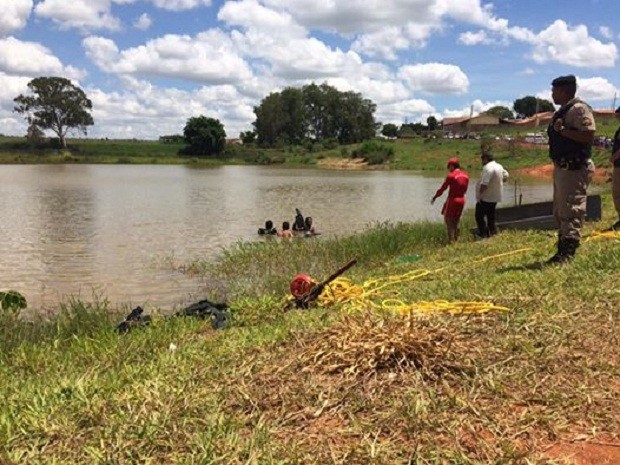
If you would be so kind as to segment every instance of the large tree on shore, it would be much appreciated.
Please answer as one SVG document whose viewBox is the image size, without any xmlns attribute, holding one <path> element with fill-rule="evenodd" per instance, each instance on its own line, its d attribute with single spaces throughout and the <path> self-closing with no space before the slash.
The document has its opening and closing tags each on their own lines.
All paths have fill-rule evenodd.
<svg viewBox="0 0 620 465">
<path fill-rule="evenodd" d="M 30 81 L 27 86 L 33 95 L 20 95 L 13 100 L 16 104 L 14 111 L 21 114 L 25 114 L 29 125 L 37 127 L 43 130 L 48 129 L 52 130 L 58 137 L 61 148 L 66 148 L 66 134 L 71 129 L 76 129 L 86 134 L 86 127 L 94 124 L 90 111 L 92 107 L 92 103 L 87 97 L 83 90 L 73 84 L 70 80 L 60 77 L 39 77 Z"/>
<path fill-rule="evenodd" d="M 488 114 L 493 115 L 498 117 L 502 119 L 513 119 L 514 117 L 514 113 L 508 108 L 504 106 L 497 105 L 490 108 L 484 113 Z"/>
<path fill-rule="evenodd" d="M 201 156 L 216 155 L 222 152 L 225 146 L 226 137 L 226 133 L 222 124 L 219 120 L 201 115 L 201 116 L 189 118 L 183 132 L 185 141 L 188 145 L 181 150 L 181 154 Z"/>
<path fill-rule="evenodd" d="M 375 104 L 354 92 L 340 92 L 335 88 L 326 84 L 317 85 L 313 83 L 300 88 L 287 88 L 282 91 L 268 94 L 254 110 L 256 117 L 254 124 L 259 144 L 272 147 L 278 143 L 297 144 L 305 138 L 309 138 L 319 141 L 336 138 L 341 144 L 357 142 L 374 137 L 376 129 L 374 118 Z"/>
<path fill-rule="evenodd" d="M 513 106 L 514 109 L 517 114 L 523 117 L 529 117 L 533 115 L 537 112 L 551 112 L 555 111 L 554 105 L 549 101 L 544 99 L 540 99 L 533 96 L 527 96 L 522 98 L 521 98 L 514 101 Z"/>
</svg>

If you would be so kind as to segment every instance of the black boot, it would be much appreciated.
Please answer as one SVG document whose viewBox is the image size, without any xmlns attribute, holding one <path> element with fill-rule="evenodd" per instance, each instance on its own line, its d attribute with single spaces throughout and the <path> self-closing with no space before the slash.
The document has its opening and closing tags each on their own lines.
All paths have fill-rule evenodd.
<svg viewBox="0 0 620 465">
<path fill-rule="evenodd" d="M 574 257 L 576 250 L 579 246 L 579 240 L 575 239 L 559 238 L 558 243 L 558 250 L 556 254 L 547 261 L 547 264 L 562 264 L 571 261 Z"/>
<path fill-rule="evenodd" d="M 560 263 L 562 261 L 562 257 L 564 253 L 565 246 L 564 245 L 564 239 L 560 237 L 558 237 L 557 246 L 557 252 L 545 263 L 550 264 Z"/>
<path fill-rule="evenodd" d="M 579 247 L 580 243 L 579 239 L 565 239 L 565 255 L 568 257 L 569 261 L 573 259 L 577 249 Z"/>
</svg>

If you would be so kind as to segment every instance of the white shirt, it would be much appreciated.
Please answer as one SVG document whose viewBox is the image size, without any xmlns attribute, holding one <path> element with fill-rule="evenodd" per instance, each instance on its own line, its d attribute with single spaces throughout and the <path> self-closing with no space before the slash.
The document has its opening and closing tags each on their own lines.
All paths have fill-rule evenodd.
<svg viewBox="0 0 620 465">
<path fill-rule="evenodd" d="M 502 165 L 493 160 L 483 166 L 481 179 L 479 180 L 476 191 L 477 200 L 481 200 L 487 202 L 498 203 L 502 201 L 503 183 L 508 179 L 509 175 Z M 480 194 L 480 185 L 485 185 L 488 187 L 483 194 Z"/>
</svg>

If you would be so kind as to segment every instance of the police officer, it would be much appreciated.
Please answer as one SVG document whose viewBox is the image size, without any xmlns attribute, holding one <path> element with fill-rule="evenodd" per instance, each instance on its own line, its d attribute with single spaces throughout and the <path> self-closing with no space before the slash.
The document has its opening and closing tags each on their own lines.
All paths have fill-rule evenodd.
<svg viewBox="0 0 620 465">
<path fill-rule="evenodd" d="M 555 104 L 560 105 L 559 110 L 555 112 L 547 131 L 549 138 L 549 155 L 554 164 L 553 181 L 553 214 L 559 226 L 557 252 L 547 263 L 563 263 L 572 259 L 580 243 L 581 229 L 586 210 L 586 192 L 594 167 L 590 157 L 595 130 L 595 123 L 591 109 L 586 103 L 575 97 L 576 89 L 576 78 L 572 75 L 558 77 L 552 81 L 552 97 Z"/>
<path fill-rule="evenodd" d="M 612 164 L 612 193 L 614 205 L 619 218 L 619 220 L 611 226 L 612 230 L 620 231 L 620 126 L 614 136 L 611 156 L 610 160 Z M 616 118 L 620 121 L 620 106 L 615 111 Z"/>
</svg>

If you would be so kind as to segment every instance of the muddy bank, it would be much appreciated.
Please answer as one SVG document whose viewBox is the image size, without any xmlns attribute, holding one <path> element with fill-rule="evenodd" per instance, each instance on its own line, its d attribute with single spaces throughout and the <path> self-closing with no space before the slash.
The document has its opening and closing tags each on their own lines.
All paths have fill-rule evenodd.
<svg viewBox="0 0 620 465">
<path fill-rule="evenodd" d="M 547 164 L 537 165 L 532 167 L 528 167 L 515 170 L 515 174 L 520 175 L 524 175 L 545 178 L 552 178 L 554 166 L 551 162 Z M 593 179 L 593 183 L 604 183 L 609 181 L 611 177 L 611 173 L 608 168 L 600 167 L 596 167 Z"/>
</svg>

